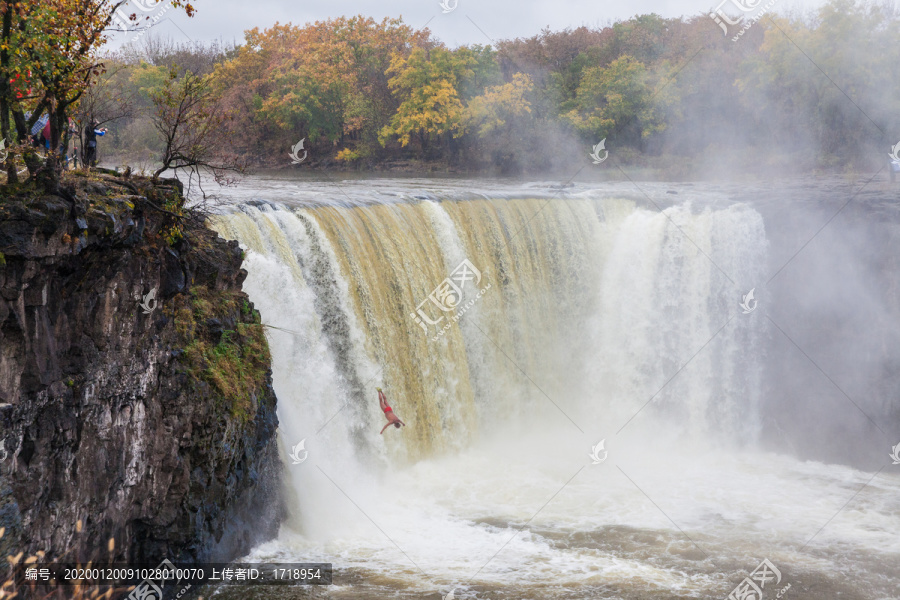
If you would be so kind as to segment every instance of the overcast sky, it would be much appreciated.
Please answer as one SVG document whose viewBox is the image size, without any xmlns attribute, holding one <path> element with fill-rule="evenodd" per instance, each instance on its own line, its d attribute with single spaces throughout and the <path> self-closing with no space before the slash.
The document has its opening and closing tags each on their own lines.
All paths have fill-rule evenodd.
<svg viewBox="0 0 900 600">
<path fill-rule="evenodd" d="M 192 19 L 173 9 L 164 10 L 166 0 L 130 0 L 130 12 L 160 16 L 158 24 L 153 28 L 153 34 L 179 41 L 187 39 L 207 41 L 217 39 L 242 41 L 244 30 L 255 27 L 266 28 L 277 22 L 299 24 L 335 17 L 362 14 L 378 19 L 401 16 L 412 27 L 428 26 L 437 37 L 451 47 L 462 44 L 485 43 L 495 40 L 531 36 L 548 26 L 554 30 L 585 25 L 595 27 L 636 15 L 655 12 L 665 17 L 693 16 L 707 13 L 722 0 L 444 0 L 453 10 L 444 14 L 439 0 L 191 0 L 198 12 Z M 814 8 L 823 4 L 823 0 L 779 0 L 774 11 Z"/>
</svg>

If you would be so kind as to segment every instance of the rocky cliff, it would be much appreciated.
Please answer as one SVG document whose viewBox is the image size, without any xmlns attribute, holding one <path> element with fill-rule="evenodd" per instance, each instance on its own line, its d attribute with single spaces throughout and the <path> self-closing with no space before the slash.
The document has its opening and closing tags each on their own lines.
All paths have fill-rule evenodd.
<svg viewBox="0 0 900 600">
<path fill-rule="evenodd" d="M 280 466 L 276 445 L 277 422 L 267 346 L 258 315 L 243 292 L 242 252 L 235 242 L 227 243 L 204 226 L 202 218 L 184 209 L 180 185 L 174 181 L 151 182 L 103 174 L 70 176 L 55 195 L 19 190 L 0 196 L 0 526 L 7 530 L 0 540 L 0 555 L 22 551 L 75 560 L 107 557 L 108 538 L 115 538 L 114 560 L 136 562 L 226 560 L 246 552 L 254 544 L 275 534 L 282 512 L 279 497 Z"/>
</svg>

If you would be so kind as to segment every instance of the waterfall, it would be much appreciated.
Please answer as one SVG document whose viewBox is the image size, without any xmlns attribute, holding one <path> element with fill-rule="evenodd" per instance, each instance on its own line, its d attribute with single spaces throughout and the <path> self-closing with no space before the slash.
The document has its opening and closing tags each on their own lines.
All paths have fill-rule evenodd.
<svg viewBox="0 0 900 600">
<path fill-rule="evenodd" d="M 611 185 L 587 187 L 560 197 L 540 197 L 540 185 L 426 180 L 294 184 L 266 179 L 253 184 L 267 190 L 267 200 L 232 203 L 211 221 L 223 237 L 238 240 L 246 252 L 244 287 L 268 327 L 290 517 L 277 538 L 256 548 L 247 559 L 256 562 L 332 561 L 353 597 L 436 597 L 456 588 L 458 598 L 725 597 L 764 556 L 784 572 L 783 588 L 802 579 L 829 588 L 833 573 L 852 567 L 862 595 L 887 599 L 896 576 L 897 476 L 808 461 L 773 452 L 767 444 L 780 407 L 760 397 L 783 335 L 768 326 L 770 250 L 763 219 L 753 207 L 695 187 L 677 198 L 666 197 L 665 187 L 649 188 L 664 208 Z M 406 428 L 381 430 L 385 423 L 374 388 L 381 387 Z"/>
<path fill-rule="evenodd" d="M 407 203 L 304 207 L 257 203 L 214 218 L 214 227 L 226 238 L 239 240 L 247 254 L 245 287 L 269 328 L 284 455 L 302 440 L 310 462 L 352 474 L 358 484 L 388 465 L 410 465 L 425 458 L 456 453 L 499 428 L 512 429 L 530 423 L 555 428 L 591 429 L 602 421 L 608 438 L 711 339 L 711 347 L 692 360 L 688 372 L 672 381 L 636 421 L 675 417 L 696 436 L 752 438 L 759 426 L 754 341 L 759 334 L 749 320 L 733 319 L 728 335 L 714 335 L 739 312 L 739 290 L 748 291 L 760 278 L 767 253 L 761 217 L 745 206 L 697 210 L 686 204 L 659 212 L 616 198 L 422 200 Z M 309 506 L 334 503 L 333 493 L 305 483 L 303 473 L 293 475 L 304 530 L 317 527 Z M 385 422 L 377 403 L 375 387 L 383 387 L 393 408 L 409 427 L 377 435 Z M 455 311 L 442 311 L 430 298 L 437 289 L 452 290 L 448 303 L 458 300 L 453 284 L 462 297 Z M 461 263 L 468 265 L 457 282 L 452 276 Z"/>
</svg>

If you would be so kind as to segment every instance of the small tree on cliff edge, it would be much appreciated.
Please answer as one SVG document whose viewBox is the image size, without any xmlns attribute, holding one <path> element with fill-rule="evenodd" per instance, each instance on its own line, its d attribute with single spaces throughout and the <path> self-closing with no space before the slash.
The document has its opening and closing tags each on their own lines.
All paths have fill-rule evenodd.
<svg viewBox="0 0 900 600">
<path fill-rule="evenodd" d="M 114 15 L 128 0 L 0 0 L 0 132 L 3 140 L 11 141 L 10 115 L 15 126 L 16 137 L 32 176 L 42 169 L 50 186 L 56 186 L 61 170 L 60 140 L 68 129 L 68 117 L 93 78 L 102 73 L 103 65 L 97 58 L 97 53 L 106 41 Z M 50 150 L 43 166 L 35 153 L 27 149 L 30 130 L 45 111 L 49 113 L 50 135 Z M 16 152 L 9 152 L 5 164 L 9 183 L 17 181 L 15 161 Z M 189 16 L 193 16 L 194 8 L 182 0 L 170 0 L 174 7 L 183 7 Z M 139 22 L 136 13 L 127 17 L 134 22 Z M 28 81 L 24 88 L 12 82 Z"/>
<path fill-rule="evenodd" d="M 155 108 L 153 119 L 154 126 L 163 137 L 164 147 L 160 168 L 153 173 L 154 179 L 167 170 L 185 169 L 200 179 L 201 170 L 210 170 L 218 183 L 227 182 L 227 174 L 244 172 L 245 161 L 233 151 L 235 130 L 231 113 L 224 109 L 217 94 L 213 91 L 210 76 L 202 77 L 188 71 L 180 76 L 177 68 L 172 67 L 166 85 L 151 95 Z"/>
</svg>

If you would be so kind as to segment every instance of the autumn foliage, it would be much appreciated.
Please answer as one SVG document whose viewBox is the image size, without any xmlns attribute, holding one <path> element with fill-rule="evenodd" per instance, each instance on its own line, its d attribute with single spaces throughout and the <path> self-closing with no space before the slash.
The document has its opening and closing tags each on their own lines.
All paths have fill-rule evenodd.
<svg viewBox="0 0 900 600">
<path fill-rule="evenodd" d="M 604 139 L 614 163 L 660 168 L 677 175 L 753 171 L 767 166 L 805 170 L 883 166 L 887 151 L 900 137 L 900 50 L 895 42 L 900 31 L 900 17 L 888 6 L 866 4 L 859 0 L 832 0 L 811 15 L 760 20 L 736 40 L 726 36 L 708 15 L 677 19 L 644 14 L 606 27 L 543 31 L 531 37 L 448 48 L 427 29 L 414 29 L 398 18 L 341 17 L 303 25 L 279 24 L 264 30 L 250 29 L 237 47 L 145 45 L 105 57 L 102 68 L 92 52 L 48 70 L 7 69 L 14 80 L 5 95 L 11 107 L 42 103 L 59 107 L 87 95 L 79 108 L 96 107 L 112 124 L 104 146 L 128 160 L 137 155 L 156 163 L 171 150 L 173 136 L 157 135 L 160 121 L 179 97 L 170 92 L 203 89 L 203 101 L 182 141 L 197 133 L 204 142 L 192 147 L 220 152 L 258 166 L 290 166 L 289 151 L 302 140 L 308 157 L 298 168 L 387 168 L 401 160 L 420 168 L 511 173 L 555 170 L 570 173 L 589 162 L 589 149 Z M 39 39 L 26 48 L 29 57 L 52 50 Z M 235 135 L 221 136 L 206 115 L 213 115 Z M 30 87 L 36 88 L 27 101 L 12 99 Z M 117 104 L 109 98 L 129 98 Z"/>
<path fill-rule="evenodd" d="M 761 19 L 736 44 L 707 16 L 671 19 L 646 14 L 599 29 L 583 27 L 490 44 L 447 48 L 426 29 L 416 31 L 397 19 L 345 17 L 300 26 L 284 25 L 247 31 L 245 43 L 216 67 L 213 77 L 226 102 L 239 112 L 244 134 L 240 150 L 258 164 L 281 164 L 288 148 L 304 137 L 314 164 L 335 166 L 335 161 L 363 166 L 398 158 L 434 160 L 459 169 L 494 168 L 507 173 L 567 166 L 586 158 L 589 147 L 603 139 L 617 158 L 677 169 L 690 163 L 743 162 L 749 153 L 774 166 L 790 161 L 810 170 L 838 164 L 867 165 L 892 136 L 900 138 L 899 52 L 892 40 L 900 28 L 900 19 L 889 8 L 845 0 L 834 0 L 807 17 Z"/>
<path fill-rule="evenodd" d="M 114 13 L 125 4 L 125 0 L 42 0 L 38 2 L 23 0 L 1 0 L 0 8 L 0 137 L 21 151 L 31 175 L 43 174 L 51 186 L 58 177 L 61 163 L 60 147 L 69 131 L 69 117 L 87 88 L 105 68 L 99 57 L 99 50 L 107 40 Z M 40 157 L 29 148 L 31 129 L 44 113 L 49 114 L 49 151 L 46 157 Z M 16 150 L 4 157 L 9 182 L 17 180 Z M 193 14 L 193 6 L 181 0 L 172 0 L 173 6 L 183 7 L 188 14 Z M 138 21 L 137 15 L 131 15 L 132 21 Z"/>
</svg>

